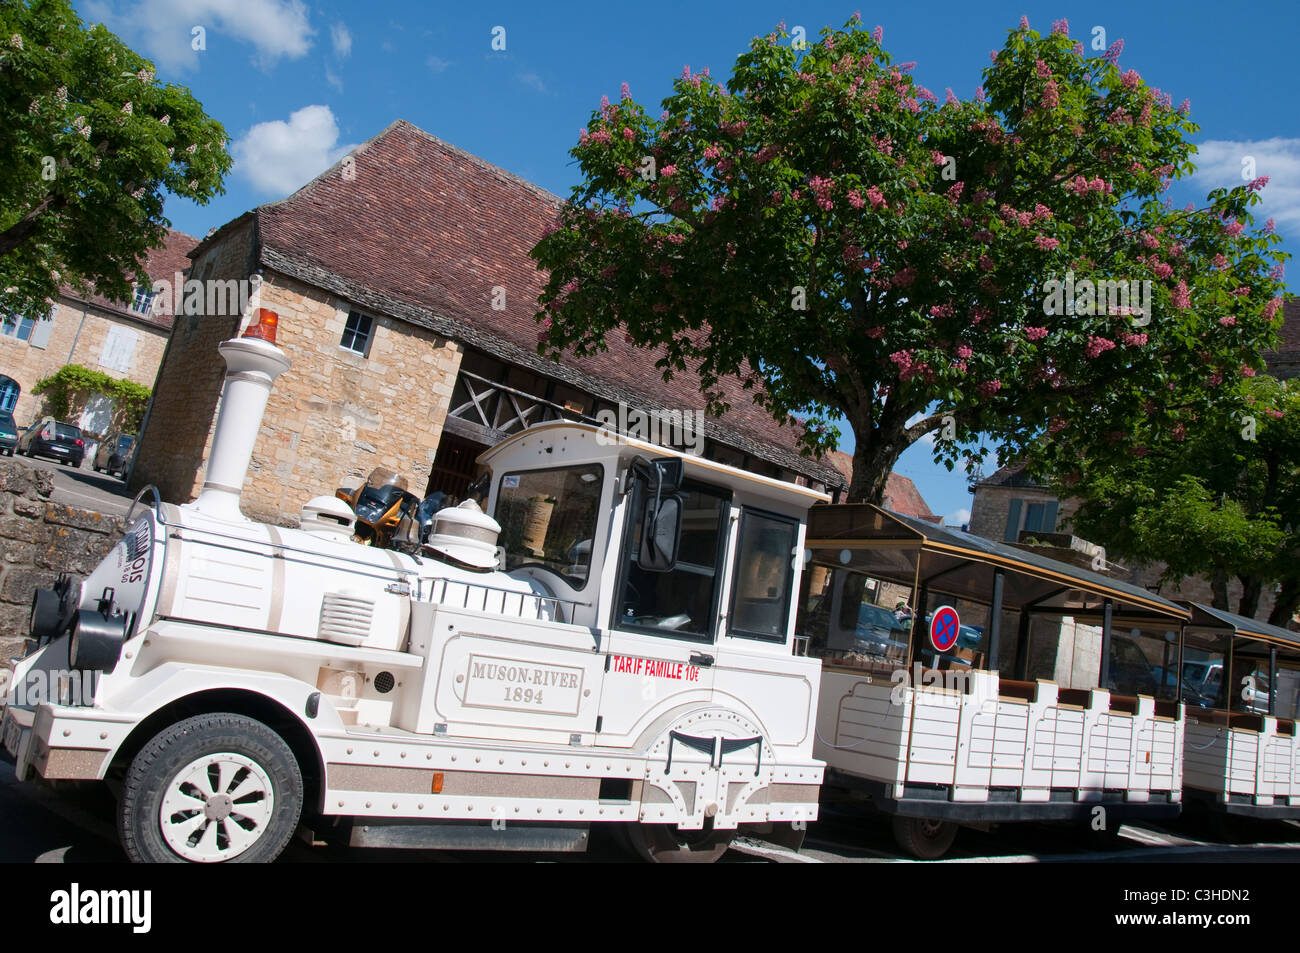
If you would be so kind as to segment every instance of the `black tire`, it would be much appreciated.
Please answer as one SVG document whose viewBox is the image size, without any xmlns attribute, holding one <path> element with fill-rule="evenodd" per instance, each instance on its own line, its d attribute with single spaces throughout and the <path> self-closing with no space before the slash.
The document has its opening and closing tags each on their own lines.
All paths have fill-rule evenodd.
<svg viewBox="0 0 1300 953">
<path fill-rule="evenodd" d="M 303 784 L 299 765 L 285 741 L 264 723 L 234 713 L 213 713 L 192 717 L 165 728 L 143 747 L 127 769 L 117 818 L 123 849 L 134 863 L 222 862 L 253 863 L 273 861 L 282 853 L 297 827 L 303 804 Z M 187 798 L 169 818 L 176 826 L 165 836 L 161 814 L 166 799 L 174 805 Z M 187 823 L 192 832 L 188 843 L 181 846 L 192 854 L 186 858 L 167 841 L 180 844 Z M 205 779 L 213 792 L 210 796 L 184 777 Z M 260 790 L 231 799 L 225 794 L 244 789 L 246 783 Z M 261 773 L 260 777 L 238 763 L 251 762 Z M 242 845 L 235 842 L 253 833 L 252 841 Z M 205 767 L 197 764 L 208 757 L 214 763 Z M 265 803 L 268 786 L 271 804 Z M 198 797 L 186 790 L 197 789 Z"/>
<path fill-rule="evenodd" d="M 627 841 L 637 856 L 650 863 L 712 863 L 717 861 L 725 854 L 737 832 L 733 830 L 719 831 L 679 831 L 675 825 L 636 823 L 628 823 L 624 829 Z"/>
<path fill-rule="evenodd" d="M 934 860 L 943 856 L 951 847 L 956 837 L 958 828 L 955 823 L 924 818 L 907 817 L 902 815 L 894 815 L 892 822 L 893 833 L 896 841 L 902 849 L 917 859 Z"/>
</svg>

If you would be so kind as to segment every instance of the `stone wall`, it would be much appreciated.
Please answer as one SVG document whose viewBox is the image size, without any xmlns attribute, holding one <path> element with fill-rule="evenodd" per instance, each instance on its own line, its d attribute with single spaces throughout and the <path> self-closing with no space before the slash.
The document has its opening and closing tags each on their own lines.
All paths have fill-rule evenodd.
<svg viewBox="0 0 1300 953">
<path fill-rule="evenodd" d="M 53 476 L 50 471 L 35 469 L 7 460 L 0 460 L 0 654 L 5 659 L 21 654 L 23 641 L 27 636 L 31 600 L 34 589 L 51 585 L 60 571 L 88 574 L 117 542 L 124 526 L 121 519 L 52 502 Z"/>
</svg>

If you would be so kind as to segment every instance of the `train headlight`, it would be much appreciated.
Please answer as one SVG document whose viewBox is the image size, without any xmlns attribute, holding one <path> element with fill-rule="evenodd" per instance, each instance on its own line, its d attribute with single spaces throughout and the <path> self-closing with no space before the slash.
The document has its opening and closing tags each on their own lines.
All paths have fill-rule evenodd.
<svg viewBox="0 0 1300 953">
<path fill-rule="evenodd" d="M 73 624 L 69 648 L 71 667 L 80 670 L 107 671 L 116 665 L 127 637 L 128 616 L 120 613 L 110 614 L 95 610 L 82 609 L 77 614 Z"/>
</svg>

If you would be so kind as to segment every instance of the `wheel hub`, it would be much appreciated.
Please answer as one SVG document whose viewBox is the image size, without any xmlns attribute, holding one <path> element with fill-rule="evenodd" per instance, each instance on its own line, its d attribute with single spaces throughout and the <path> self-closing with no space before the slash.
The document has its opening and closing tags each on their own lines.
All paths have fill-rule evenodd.
<svg viewBox="0 0 1300 953">
<path fill-rule="evenodd" d="M 221 862 L 236 858 L 259 842 L 270 826 L 276 807 L 274 788 L 265 769 L 245 755 L 232 752 L 218 752 L 195 759 L 178 771 L 166 787 L 158 818 L 163 839 L 169 848 L 184 859 L 196 862 Z"/>
</svg>

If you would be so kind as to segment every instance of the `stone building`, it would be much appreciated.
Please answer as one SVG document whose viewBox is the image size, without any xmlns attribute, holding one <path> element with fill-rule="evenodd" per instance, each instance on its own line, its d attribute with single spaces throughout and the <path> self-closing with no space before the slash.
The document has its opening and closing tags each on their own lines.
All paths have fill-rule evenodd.
<svg viewBox="0 0 1300 953">
<path fill-rule="evenodd" d="M 698 377 L 688 371 L 667 383 L 653 366 L 657 353 L 635 349 L 619 335 L 603 354 L 554 362 L 538 356 L 537 296 L 545 282 L 528 253 L 559 217 L 559 198 L 399 119 L 295 194 L 246 213 L 210 234 L 191 253 L 190 279 L 207 288 L 211 283 L 261 279 L 259 305 L 279 314 L 278 343 L 292 360 L 292 369 L 277 380 L 256 446 L 243 498 L 246 514 L 291 523 L 309 497 L 354 483 L 379 465 L 403 474 L 415 494 L 434 489 L 464 492 L 479 452 L 524 426 L 559 417 L 595 421 L 602 412 L 617 414 L 620 402 L 642 412 L 689 411 L 703 407 Z M 177 315 L 138 450 L 132 486 L 154 483 L 170 501 L 192 500 L 201 485 L 224 369 L 216 344 L 240 331 L 241 314 L 208 311 Z M 759 472 L 836 490 L 845 484 L 837 470 L 799 455 L 793 430 L 778 426 L 735 384 L 733 408 L 724 420 L 705 420 L 704 456 Z"/>
<path fill-rule="evenodd" d="M 172 281 L 190 265 L 186 254 L 199 240 L 172 229 L 163 244 L 149 253 L 139 286 L 130 302 L 114 302 L 94 293 L 84 297 L 66 286 L 48 315 L 38 321 L 7 319 L 0 328 L 0 410 L 10 410 L 21 426 L 31 423 L 43 412 L 41 396 L 32 393 L 32 386 L 69 364 L 75 364 L 152 387 L 171 327 L 171 316 L 152 311 L 154 281 Z M 103 401 L 91 400 L 74 422 L 92 434 L 102 434 L 112 411 Z"/>
</svg>

